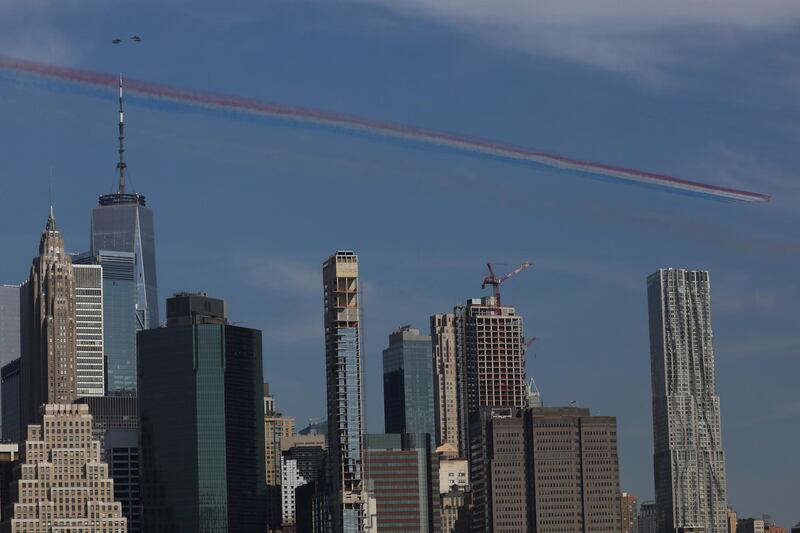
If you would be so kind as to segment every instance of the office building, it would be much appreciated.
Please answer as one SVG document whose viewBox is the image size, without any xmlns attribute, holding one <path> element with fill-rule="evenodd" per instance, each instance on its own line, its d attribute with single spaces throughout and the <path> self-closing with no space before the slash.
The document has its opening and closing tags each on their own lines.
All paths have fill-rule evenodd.
<svg viewBox="0 0 800 533">
<path fill-rule="evenodd" d="M 621 533 L 638 533 L 638 525 L 637 521 L 638 517 L 638 510 L 637 497 L 626 492 L 622 492 L 620 496 L 621 510 L 620 516 L 621 528 Z"/>
<path fill-rule="evenodd" d="M 21 349 L 20 338 L 20 286 L 16 285 L 0 285 L 0 366 L 4 365 L 20 356 Z"/>
<path fill-rule="evenodd" d="M 21 417 L 21 371 L 20 367 L 21 359 L 17 358 L 6 364 L 0 370 L 0 393 L 2 400 L 0 416 L 2 417 L 2 439 L 11 441 L 19 442 L 22 436 Z"/>
<path fill-rule="evenodd" d="M 263 533 L 266 528 L 262 364 L 261 331 L 227 324 L 224 302 L 207 296 L 181 293 L 167 300 L 168 326 L 138 332 L 138 410 L 140 417 L 141 494 L 143 509 L 143 530 L 152 533 L 166 532 Z"/>
<path fill-rule="evenodd" d="M 711 301 L 709 273 L 701 270 L 661 269 L 647 279 L 649 316 L 653 414 L 655 494 L 660 531 L 671 531 L 683 528 L 704 528 L 705 533 L 728 533 L 725 461 L 721 437 L 720 403 L 715 391 L 715 362 L 711 321 Z"/>
<path fill-rule="evenodd" d="M 282 525 L 284 529 L 295 524 L 297 516 L 296 505 L 296 490 L 304 485 L 320 481 L 324 475 L 323 469 L 326 450 L 325 438 L 321 435 L 301 436 L 283 438 L 281 442 L 281 499 Z"/>
<path fill-rule="evenodd" d="M 370 494 L 375 500 L 378 531 L 390 531 L 406 533 L 438 533 L 440 529 L 440 507 L 438 486 L 432 481 L 438 478 L 437 458 L 430 444 L 431 440 L 428 434 L 367 434 L 365 438 L 365 445 Z"/>
<path fill-rule="evenodd" d="M 469 491 L 454 486 L 446 493 L 440 494 L 441 504 L 441 529 L 442 533 L 468 533 L 470 530 L 471 514 L 470 516 L 471 504 L 471 495 Z"/>
<path fill-rule="evenodd" d="M 324 318 L 326 358 L 326 383 L 329 457 L 327 463 L 329 471 L 328 503 L 332 529 L 337 533 L 359 533 L 364 531 L 368 517 L 366 488 L 364 484 L 361 343 L 360 322 L 358 256 L 352 251 L 339 251 L 328 258 L 323 264 Z"/>
<path fill-rule="evenodd" d="M 103 350 L 105 357 L 106 390 L 109 395 L 136 396 L 136 333 L 141 327 L 140 316 L 136 314 L 137 296 L 136 271 L 136 256 L 132 253 L 103 250 L 99 250 L 95 256 L 88 252 L 73 257 L 73 263 L 77 265 L 99 265 L 102 271 L 103 323 Z"/>
<path fill-rule="evenodd" d="M 466 375 L 466 400 L 470 417 L 482 407 L 505 407 L 522 408 L 527 405 L 527 393 L 525 379 L 525 344 L 523 338 L 523 318 L 510 306 L 499 306 L 494 296 L 477 299 L 471 299 L 463 309 L 463 344 Z"/>
<path fill-rule="evenodd" d="M 747 518 L 745 519 L 738 519 L 737 524 L 737 533 L 765 533 L 766 529 L 765 521 L 762 519 Z"/>
<path fill-rule="evenodd" d="M 482 408 L 480 413 L 470 421 L 470 484 L 472 500 L 471 525 L 472 531 L 500 533 L 507 532 L 527 531 L 528 523 L 525 432 L 521 412 L 514 408 Z"/>
<path fill-rule="evenodd" d="M 439 492 L 442 494 L 450 491 L 453 485 L 465 491 L 469 486 L 469 463 L 466 459 L 458 458 L 447 458 L 442 456 L 437 448 L 439 459 Z"/>
<path fill-rule="evenodd" d="M 275 410 L 275 399 L 269 392 L 269 384 L 264 382 L 263 387 L 265 450 L 266 480 L 268 485 L 280 485 L 281 473 L 280 467 L 281 455 L 281 443 L 284 438 L 295 436 L 295 419 L 291 417 L 285 417 Z"/>
<path fill-rule="evenodd" d="M 29 279 L 21 288 L 21 304 L 22 308 L 21 329 L 23 351 L 21 364 L 22 408 L 22 425 L 26 426 L 40 419 L 41 406 L 45 404 L 68 404 L 77 398 L 76 367 L 77 348 L 76 339 L 75 282 L 73 267 L 70 256 L 65 253 L 63 236 L 57 228 L 51 205 L 46 226 L 41 236 L 38 257 L 34 258 Z"/>
<path fill-rule="evenodd" d="M 730 507 L 728 507 L 727 512 L 727 522 L 728 526 L 727 533 L 736 533 L 737 531 L 738 520 L 738 516 L 736 512 Z"/>
<path fill-rule="evenodd" d="M 99 205 L 91 211 L 91 237 L 90 256 L 98 257 L 101 251 L 130 253 L 134 255 L 136 294 L 135 306 L 132 311 L 138 319 L 138 330 L 159 327 L 159 319 L 157 289 L 154 222 L 152 211 L 147 207 L 145 196 L 127 190 L 127 164 L 124 159 L 124 122 L 122 81 L 120 77 L 119 100 L 119 160 L 117 164 L 118 175 L 117 192 L 99 196 Z"/>
<path fill-rule="evenodd" d="M 89 264 L 74 264 L 75 288 L 76 338 L 76 356 L 77 366 L 76 370 L 77 390 L 77 397 L 94 396 L 103 396 L 105 392 L 105 371 L 103 341 L 103 285 L 102 266 Z"/>
<path fill-rule="evenodd" d="M 461 457 L 458 450 L 453 444 L 446 442 L 437 448 L 435 452 L 438 457 L 439 471 L 438 485 L 440 500 L 441 531 L 444 533 L 469 531 L 471 499 L 469 473 L 469 461 Z"/>
<path fill-rule="evenodd" d="M 434 378 L 434 402 L 436 422 L 436 445 L 448 443 L 463 452 L 462 444 L 466 437 L 461 434 L 461 420 L 464 415 L 461 410 L 460 392 L 463 386 L 460 377 L 459 353 L 457 339 L 456 314 L 434 314 L 430 319 L 430 327 L 432 347 Z"/>
<path fill-rule="evenodd" d="M 19 358 L 21 353 L 20 330 L 20 287 L 16 285 L 0 285 L 0 367 L 4 366 Z M 6 431 L 2 427 L 2 423 L 0 419 L 0 435 L 5 435 Z M 11 428 L 11 434 L 19 435 L 19 430 Z M 2 401 L 0 397 L 0 410 L 2 407 Z"/>
<path fill-rule="evenodd" d="M 104 459 L 109 464 L 109 475 L 114 481 L 114 499 L 121 503 L 123 516 L 128 520 L 128 533 L 139 533 L 141 529 L 141 510 L 138 432 L 137 398 L 129 396 L 91 396 L 77 399 L 75 403 L 88 405 L 92 418 L 92 432 L 94 437 L 100 441 Z"/>
<path fill-rule="evenodd" d="M 19 477 L 11 486 L 11 498 L 14 503 L 9 514 L 3 518 L 2 530 L 17 533 L 56 531 L 90 531 L 100 533 L 127 533 L 127 521 L 122 515 L 120 503 L 113 500 L 113 481 L 109 476 L 107 464 L 102 461 L 100 443 L 92 437 L 91 416 L 86 405 L 60 404 L 46 404 L 42 410 L 42 423 L 28 426 L 24 460 L 18 469 Z"/>
<path fill-rule="evenodd" d="M 651 501 L 641 503 L 638 515 L 638 533 L 658 533 L 657 526 L 657 520 L 656 503 Z"/>
<path fill-rule="evenodd" d="M 0 525 L 4 519 L 6 514 L 12 509 L 13 503 L 11 496 L 11 487 L 14 477 L 13 471 L 19 460 L 19 447 L 17 442 L 4 442 L 0 444 Z"/>
<path fill-rule="evenodd" d="M 621 531 L 620 510 L 619 472 L 616 419 L 612 417 L 590 415 L 589 409 L 573 407 L 529 408 L 525 412 L 526 439 L 528 450 L 530 526 L 538 533 L 615 533 Z"/>
<path fill-rule="evenodd" d="M 389 347 L 383 351 L 383 381 L 385 424 L 385 431 L 390 434 L 401 433 L 428 434 L 435 440 L 436 428 L 434 402 L 433 366 L 431 337 L 420 335 L 419 330 L 408 326 L 403 326 L 389 336 Z"/>
<path fill-rule="evenodd" d="M 276 530 L 281 527 L 283 519 L 282 507 L 281 470 L 281 458 L 282 442 L 285 438 L 292 437 L 295 432 L 295 422 L 294 418 L 284 416 L 275 410 L 275 399 L 269 392 L 269 385 L 264 382 L 263 387 L 265 455 L 265 477 L 267 485 L 267 501 L 266 505 L 267 521 L 270 530 Z"/>
</svg>

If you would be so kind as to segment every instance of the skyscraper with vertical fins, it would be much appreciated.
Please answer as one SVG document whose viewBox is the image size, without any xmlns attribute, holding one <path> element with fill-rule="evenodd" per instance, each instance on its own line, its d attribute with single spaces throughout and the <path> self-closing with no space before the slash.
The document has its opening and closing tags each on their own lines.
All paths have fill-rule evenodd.
<svg viewBox="0 0 800 533">
<path fill-rule="evenodd" d="M 365 489 L 363 453 L 362 379 L 358 257 L 353 251 L 339 251 L 329 257 L 323 264 L 324 306 L 328 431 L 328 477 L 331 530 L 335 533 L 362 533 L 364 529 L 366 496 Z"/>
<path fill-rule="evenodd" d="M 669 269 L 659 269 L 647 278 L 648 291 L 654 442 L 654 473 L 658 531 L 702 531 L 706 533 L 727 533 L 727 518 L 725 460 L 721 440 L 720 403 L 715 391 L 714 353 L 712 343 L 710 280 L 708 271 Z"/>
</svg>

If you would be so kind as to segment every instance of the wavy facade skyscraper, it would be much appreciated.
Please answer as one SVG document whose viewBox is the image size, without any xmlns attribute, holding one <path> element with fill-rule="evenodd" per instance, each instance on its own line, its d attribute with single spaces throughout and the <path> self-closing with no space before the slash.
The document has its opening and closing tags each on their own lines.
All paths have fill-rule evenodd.
<svg viewBox="0 0 800 533">
<path fill-rule="evenodd" d="M 708 271 L 670 269 L 658 270 L 647 278 L 648 289 L 654 442 L 654 474 L 658 531 L 701 531 L 705 533 L 727 533 L 726 472 L 721 437 L 720 402 L 715 390 L 715 360 L 712 342 L 710 281 Z"/>
</svg>

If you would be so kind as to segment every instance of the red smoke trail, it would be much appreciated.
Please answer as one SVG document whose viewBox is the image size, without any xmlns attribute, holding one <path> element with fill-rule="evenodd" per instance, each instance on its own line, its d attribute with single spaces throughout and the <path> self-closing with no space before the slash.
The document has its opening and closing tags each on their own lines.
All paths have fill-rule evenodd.
<svg viewBox="0 0 800 533">
<path fill-rule="evenodd" d="M 439 132 L 425 130 L 311 109 L 288 107 L 240 97 L 188 90 L 152 83 L 128 79 L 126 85 L 127 89 L 139 94 L 156 98 L 274 117 L 291 120 L 308 122 L 410 139 L 431 144 L 452 147 L 467 151 L 489 154 L 513 160 L 532 162 L 555 168 L 564 169 L 622 180 L 748 202 L 770 202 L 769 195 L 686 180 L 671 176 L 592 162 Z M 115 88 L 119 80 L 114 75 L 63 67 L 8 57 L 0 56 L 0 68 L 40 76 L 95 86 Z"/>
</svg>

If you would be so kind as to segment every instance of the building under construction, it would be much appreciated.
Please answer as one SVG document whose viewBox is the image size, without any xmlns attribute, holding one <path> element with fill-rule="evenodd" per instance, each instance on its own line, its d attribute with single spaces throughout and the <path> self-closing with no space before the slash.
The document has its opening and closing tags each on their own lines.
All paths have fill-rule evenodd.
<svg viewBox="0 0 800 533">
<path fill-rule="evenodd" d="M 325 346 L 326 350 L 327 413 L 328 421 L 328 504 L 331 524 L 330 530 L 340 533 L 363 533 L 365 526 L 367 500 L 364 481 L 361 347 L 359 296 L 358 257 L 353 251 L 339 251 L 328 258 L 323 265 Z"/>
</svg>

